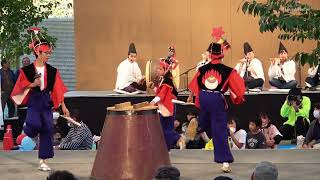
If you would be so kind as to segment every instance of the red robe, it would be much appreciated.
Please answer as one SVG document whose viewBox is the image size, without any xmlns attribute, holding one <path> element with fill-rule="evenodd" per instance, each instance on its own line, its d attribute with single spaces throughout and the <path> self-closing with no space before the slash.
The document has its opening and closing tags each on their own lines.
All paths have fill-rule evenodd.
<svg viewBox="0 0 320 180">
<path fill-rule="evenodd" d="M 26 105 L 28 102 L 29 96 L 32 90 L 32 89 L 28 88 L 28 87 L 32 82 L 29 81 L 26 75 L 22 69 L 20 69 L 20 73 L 13 90 L 11 94 L 11 97 L 15 104 L 20 105 Z M 64 93 L 68 91 L 64 84 L 61 78 L 59 71 L 57 69 L 55 76 L 54 85 L 53 83 L 53 88 L 51 91 L 51 99 L 53 103 L 54 108 L 56 109 L 60 106 L 64 99 Z M 44 82 L 44 89 L 46 89 L 48 84 L 47 79 L 47 69 L 45 65 Z M 35 67 L 35 64 L 31 64 L 34 65 Z"/>
<path fill-rule="evenodd" d="M 173 84 L 172 79 L 165 78 L 163 81 L 156 89 L 156 96 L 160 98 L 160 101 L 157 103 L 159 107 L 159 109 L 161 113 L 164 117 L 172 116 L 174 112 L 174 105 L 172 101 L 173 99 L 177 99 L 177 92 Z"/>
</svg>

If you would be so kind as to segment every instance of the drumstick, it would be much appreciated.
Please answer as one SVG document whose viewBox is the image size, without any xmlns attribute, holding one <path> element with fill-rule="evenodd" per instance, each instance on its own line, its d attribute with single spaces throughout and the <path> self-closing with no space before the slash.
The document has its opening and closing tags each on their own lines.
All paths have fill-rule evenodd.
<svg viewBox="0 0 320 180">
<path fill-rule="evenodd" d="M 178 100 L 174 99 L 172 99 L 172 103 L 176 104 L 187 105 L 194 105 L 194 103 L 190 103 Z"/>
<path fill-rule="evenodd" d="M 69 122 L 79 127 L 81 126 L 81 124 L 70 117 L 65 116 L 63 115 L 59 115 L 68 121 Z"/>
</svg>

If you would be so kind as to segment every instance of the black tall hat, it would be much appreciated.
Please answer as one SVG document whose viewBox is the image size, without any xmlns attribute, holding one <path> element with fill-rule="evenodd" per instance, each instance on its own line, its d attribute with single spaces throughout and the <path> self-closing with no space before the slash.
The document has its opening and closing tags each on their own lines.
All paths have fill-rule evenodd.
<svg viewBox="0 0 320 180">
<path fill-rule="evenodd" d="M 221 44 L 215 43 L 211 43 L 208 48 L 208 50 L 207 48 L 208 52 L 212 53 L 210 54 L 218 55 L 222 54 L 222 48 Z"/>
<path fill-rule="evenodd" d="M 288 53 L 288 52 L 285 46 L 280 42 L 279 47 L 278 54 L 279 54 L 284 51 Z"/>
<path fill-rule="evenodd" d="M 212 44 L 211 42 L 207 50 L 210 54 L 210 56 L 211 60 L 220 59 L 222 59 L 224 56 L 223 52 L 223 48 L 221 44 L 212 42 Z"/>
<path fill-rule="evenodd" d="M 129 48 L 128 55 L 131 53 L 137 53 L 136 50 L 134 43 L 130 43 Z"/>
<path fill-rule="evenodd" d="M 244 52 L 245 56 L 247 53 L 254 51 L 253 50 L 248 42 L 246 42 L 243 44 Z"/>
</svg>

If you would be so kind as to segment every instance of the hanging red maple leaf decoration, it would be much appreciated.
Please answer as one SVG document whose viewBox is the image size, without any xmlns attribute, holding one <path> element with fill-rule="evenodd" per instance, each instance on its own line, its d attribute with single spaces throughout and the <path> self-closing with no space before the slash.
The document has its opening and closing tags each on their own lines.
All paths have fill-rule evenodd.
<svg viewBox="0 0 320 180">
<path fill-rule="evenodd" d="M 213 37 L 217 40 L 215 41 L 218 41 L 222 38 L 221 37 L 226 33 L 224 32 L 222 27 L 216 27 L 218 28 L 213 28 L 211 33 L 212 37 Z"/>
<path fill-rule="evenodd" d="M 37 34 L 42 30 L 40 28 L 36 27 L 32 27 L 28 29 L 28 32 L 32 32 L 36 34 Z"/>
</svg>

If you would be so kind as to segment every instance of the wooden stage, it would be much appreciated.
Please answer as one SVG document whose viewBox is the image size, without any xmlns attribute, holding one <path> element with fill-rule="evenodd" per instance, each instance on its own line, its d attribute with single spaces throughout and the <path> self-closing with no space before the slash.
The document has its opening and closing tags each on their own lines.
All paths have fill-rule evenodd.
<svg viewBox="0 0 320 180">
<path fill-rule="evenodd" d="M 319 179 L 320 154 L 320 150 L 299 150 L 296 149 L 292 150 L 242 150 L 232 151 L 235 158 L 235 163 L 232 164 L 232 173 L 226 175 L 235 179 L 236 180 L 246 180 L 250 179 L 253 170 L 257 163 L 261 161 L 269 161 L 275 163 L 279 172 L 279 180 L 294 179 L 299 179 L 310 180 Z M 213 152 L 204 150 L 172 150 L 170 154 L 171 163 L 181 171 L 181 180 L 211 180 L 216 176 L 221 175 L 220 166 L 212 161 Z M 2 180 L 45 180 L 49 173 L 37 170 L 38 164 L 37 155 L 37 151 L 25 152 L 6 152 L 0 151 L 0 172 Z M 77 176 L 81 180 L 85 180 L 90 179 L 90 176 L 96 151 L 55 151 L 55 157 L 49 161 L 53 170 L 68 170 Z"/>
</svg>

